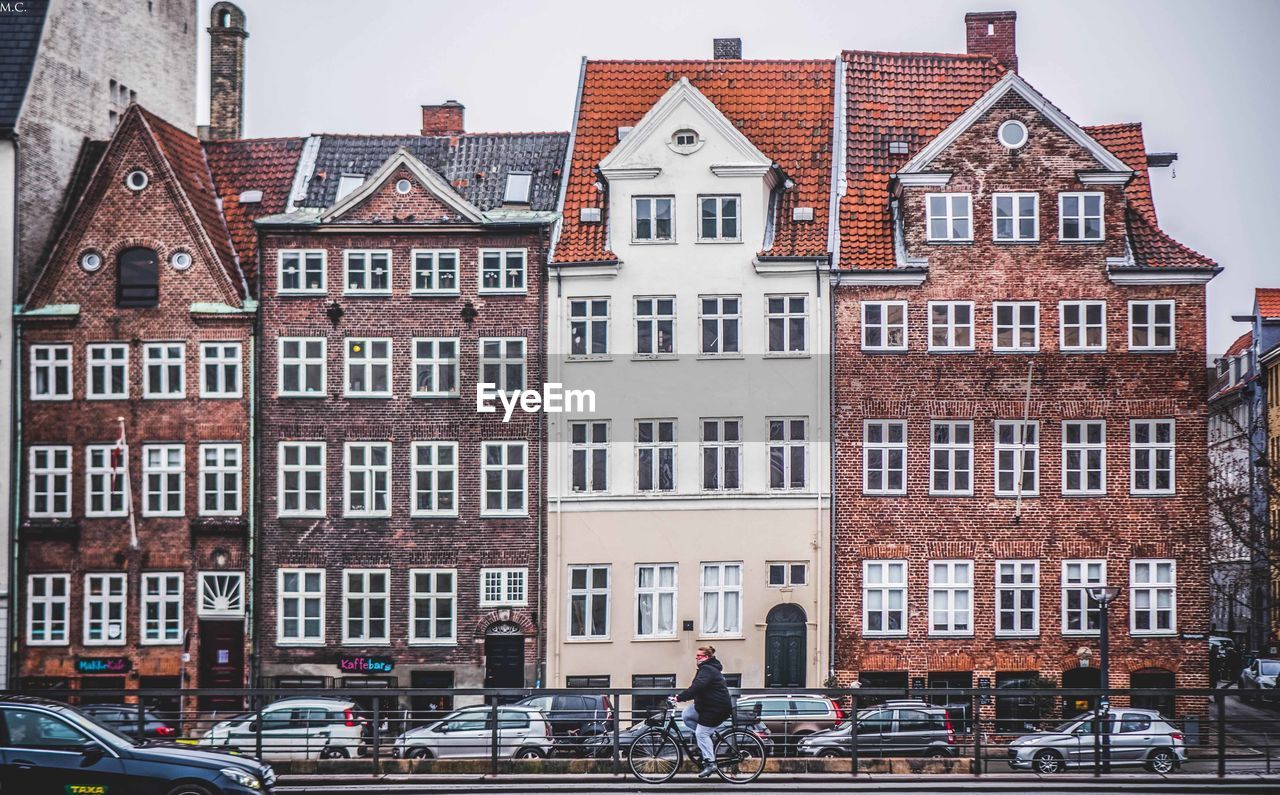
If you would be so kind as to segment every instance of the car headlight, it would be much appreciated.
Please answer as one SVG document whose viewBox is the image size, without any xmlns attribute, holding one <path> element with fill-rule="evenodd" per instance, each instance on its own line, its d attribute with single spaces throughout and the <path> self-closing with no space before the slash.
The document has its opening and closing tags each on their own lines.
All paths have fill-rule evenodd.
<svg viewBox="0 0 1280 795">
<path fill-rule="evenodd" d="M 244 770 L 237 768 L 225 768 L 220 770 L 221 774 L 236 784 L 249 789 L 259 790 L 263 787 L 258 777 Z"/>
</svg>

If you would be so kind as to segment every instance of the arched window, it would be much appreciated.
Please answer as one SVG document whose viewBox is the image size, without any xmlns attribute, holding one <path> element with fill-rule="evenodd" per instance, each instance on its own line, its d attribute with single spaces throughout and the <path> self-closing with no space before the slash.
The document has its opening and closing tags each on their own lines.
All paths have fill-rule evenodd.
<svg viewBox="0 0 1280 795">
<path fill-rule="evenodd" d="M 121 307 L 152 307 L 158 305 L 159 293 L 159 262 L 157 254 L 154 250 L 146 248 L 131 248 L 120 253 L 118 260 L 117 305 Z"/>
</svg>

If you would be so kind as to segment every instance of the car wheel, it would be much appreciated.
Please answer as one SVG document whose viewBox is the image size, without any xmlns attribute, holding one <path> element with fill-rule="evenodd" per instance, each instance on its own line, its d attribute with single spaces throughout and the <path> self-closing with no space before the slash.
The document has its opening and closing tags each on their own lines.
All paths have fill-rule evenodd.
<svg viewBox="0 0 1280 795">
<path fill-rule="evenodd" d="M 1037 773 L 1049 775 L 1055 774 L 1061 772 L 1064 768 L 1064 761 L 1062 756 L 1057 751 L 1051 750 L 1044 750 L 1037 753 L 1033 759 L 1033 767 Z"/>
<path fill-rule="evenodd" d="M 203 785 L 195 783 L 182 783 L 167 791 L 167 795 L 213 795 L 213 791 Z"/>
<path fill-rule="evenodd" d="M 349 754 L 345 748 L 334 746 L 330 746 L 323 749 L 321 753 L 321 759 L 344 759 L 349 758 Z"/>
<path fill-rule="evenodd" d="M 950 754 L 942 748 L 935 747 L 927 750 L 925 754 L 926 758 L 949 758 Z"/>
<path fill-rule="evenodd" d="M 817 756 L 824 758 L 834 758 L 844 756 L 844 755 L 838 748 L 825 748 L 818 752 Z"/>
<path fill-rule="evenodd" d="M 1176 771 L 1178 764 L 1177 756 L 1169 749 L 1157 749 L 1150 754 L 1146 764 L 1146 768 L 1149 772 L 1163 774 L 1167 774 Z"/>
<path fill-rule="evenodd" d="M 420 747 L 422 746 L 409 749 L 406 754 L 406 758 L 413 759 L 432 759 L 432 752 L 426 747 Z"/>
<path fill-rule="evenodd" d="M 515 759 L 540 759 L 545 757 L 545 753 L 540 749 L 536 747 L 525 747 L 519 749 L 515 755 Z"/>
</svg>

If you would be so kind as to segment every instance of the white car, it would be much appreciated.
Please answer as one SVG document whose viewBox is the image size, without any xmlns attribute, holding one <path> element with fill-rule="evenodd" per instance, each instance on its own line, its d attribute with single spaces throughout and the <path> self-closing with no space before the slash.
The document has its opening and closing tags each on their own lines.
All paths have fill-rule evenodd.
<svg viewBox="0 0 1280 795">
<path fill-rule="evenodd" d="M 219 748 L 256 757 L 260 733 L 263 758 L 276 760 L 295 759 L 330 759 L 353 758 L 365 755 L 367 751 L 364 740 L 365 720 L 356 714 L 359 707 L 352 701 L 322 698 L 290 698 L 270 704 L 262 710 L 260 723 L 256 713 L 246 713 L 214 725 L 198 742 L 199 746 Z"/>
<path fill-rule="evenodd" d="M 492 752 L 493 730 L 491 707 L 479 706 L 457 710 L 439 721 L 407 731 L 396 739 L 393 752 L 397 758 L 489 758 Z M 551 724 L 539 709 L 529 707 L 501 706 L 497 709 L 498 723 L 498 754 L 503 757 L 520 759 L 543 758 L 550 754 L 553 743 Z"/>
</svg>

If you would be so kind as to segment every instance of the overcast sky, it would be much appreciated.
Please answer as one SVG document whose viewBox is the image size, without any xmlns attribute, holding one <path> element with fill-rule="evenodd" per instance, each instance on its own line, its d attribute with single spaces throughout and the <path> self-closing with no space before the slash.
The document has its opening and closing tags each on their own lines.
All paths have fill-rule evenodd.
<svg viewBox="0 0 1280 795">
<path fill-rule="evenodd" d="M 691 0 L 682 4 L 651 4 L 605 0 L 236 0 L 246 13 L 248 30 L 246 135 L 257 137 L 331 132 L 416 133 L 420 104 L 456 99 L 466 104 L 466 126 L 471 131 L 568 130 L 571 122 L 581 58 L 708 58 L 714 36 L 741 36 L 747 58 L 833 58 L 843 49 L 963 52 L 965 11 L 1015 9 L 1017 13 L 1020 74 L 1080 124 L 1143 121 L 1149 151 L 1178 151 L 1176 169 L 1152 172 L 1162 226 L 1184 243 L 1216 259 L 1226 269 L 1209 287 L 1209 352 L 1221 352 L 1244 328 L 1229 316 L 1251 311 L 1253 286 L 1280 286 L 1280 262 L 1268 241 L 1280 225 L 1280 158 L 1270 156 L 1280 124 L 1276 79 L 1280 79 L 1280 1 L 1193 2 L 1189 0 L 1073 0 L 1066 2 L 927 0 L 912 2 L 873 0 Z M 202 34 L 197 119 L 207 121 L 207 37 Z M 199 0 L 204 23 L 214 0 Z"/>
</svg>

